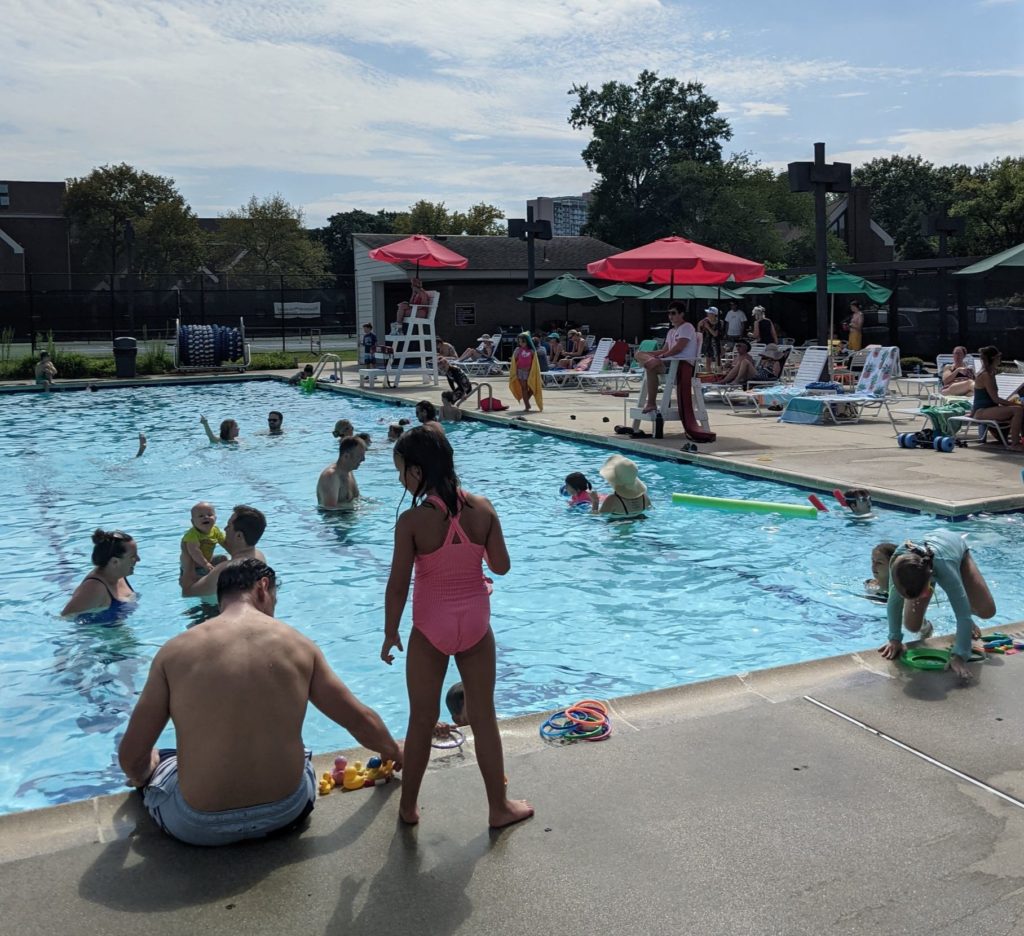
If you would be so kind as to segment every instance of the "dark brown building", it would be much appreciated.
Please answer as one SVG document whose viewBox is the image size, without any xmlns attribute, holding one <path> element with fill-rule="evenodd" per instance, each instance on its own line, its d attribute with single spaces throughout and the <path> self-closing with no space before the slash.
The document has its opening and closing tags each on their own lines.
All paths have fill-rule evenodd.
<svg viewBox="0 0 1024 936">
<path fill-rule="evenodd" d="M 34 182 L 0 181 L 0 290 L 26 290 L 28 275 L 48 274 L 66 277 L 70 274 L 69 226 L 62 210 L 66 182 Z"/>
</svg>

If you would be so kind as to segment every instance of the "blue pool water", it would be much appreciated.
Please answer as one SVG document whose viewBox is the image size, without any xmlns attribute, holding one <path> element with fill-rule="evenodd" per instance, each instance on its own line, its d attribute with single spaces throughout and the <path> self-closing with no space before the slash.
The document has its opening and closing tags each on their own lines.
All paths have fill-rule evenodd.
<svg viewBox="0 0 1024 936">
<path fill-rule="evenodd" d="M 401 735 L 407 717 L 403 667 L 380 663 L 384 588 L 390 564 L 393 525 L 402 494 L 384 436 L 387 422 L 412 411 L 321 391 L 311 395 L 275 382 L 0 397 L 0 453 L 10 493 L 0 508 L 2 568 L 0 590 L 0 813 L 31 808 L 120 789 L 115 749 L 156 648 L 203 616 L 194 604 L 178 596 L 176 560 L 192 503 L 203 498 L 216 504 L 222 526 L 235 503 L 253 504 L 268 514 L 269 527 L 261 545 L 281 578 L 278 615 L 317 641 L 345 681 Z M 501 516 L 513 562 L 511 574 L 496 580 L 492 616 L 499 649 L 497 708 L 505 717 L 554 707 L 583 696 L 610 697 L 877 646 L 885 640 L 884 609 L 860 596 L 874 542 L 920 535 L 941 524 L 928 517 L 882 510 L 874 523 L 857 525 L 838 512 L 814 521 L 671 507 L 672 491 L 806 503 L 800 490 L 663 461 L 638 460 L 656 509 L 648 521 L 611 524 L 568 509 L 557 492 L 567 472 L 581 469 L 603 490 L 598 471 L 609 451 L 542 435 L 466 422 L 448 430 L 465 487 L 490 496 Z M 90 532 L 96 527 L 125 529 L 138 539 L 141 559 L 133 582 L 141 595 L 138 609 L 117 627 L 62 620 L 58 611 L 89 568 Z M 1024 596 L 1018 562 L 1024 551 L 1024 522 L 1020 516 L 981 517 L 962 524 L 999 604 L 998 624 L 1019 618 Z M 351 515 L 321 514 L 314 508 L 317 474 L 337 453 L 330 429 L 343 416 L 376 440 L 357 476 L 366 501 Z M 311 708 L 305 741 L 320 752 L 352 745 L 351 738 Z M 215 425 L 227 415 L 239 420 L 242 440 L 238 447 L 209 445 L 197 421 L 201 412 Z M 286 435 L 266 436 L 266 412 L 284 410 Z M 953 629 L 948 606 L 941 600 L 930 614 L 940 632 Z M 150 437 L 144 458 L 134 459 L 139 428 Z"/>
</svg>

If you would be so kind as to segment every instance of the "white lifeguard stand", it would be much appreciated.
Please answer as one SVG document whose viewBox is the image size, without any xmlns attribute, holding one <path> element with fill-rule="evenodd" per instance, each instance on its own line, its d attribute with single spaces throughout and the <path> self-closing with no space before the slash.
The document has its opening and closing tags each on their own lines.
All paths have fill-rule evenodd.
<svg viewBox="0 0 1024 936">
<path fill-rule="evenodd" d="M 647 397 L 647 384 L 648 374 L 646 369 L 635 404 L 629 411 L 633 430 L 639 429 L 641 421 L 647 420 L 653 424 L 659 411 L 665 423 L 676 420 L 681 422 L 677 399 L 675 399 L 679 360 L 672 358 L 665 376 L 660 398 L 656 410 L 647 413 L 643 412 Z M 701 384 L 695 373 L 692 379 L 692 395 L 694 415 L 703 430 L 710 433 L 710 423 L 704 402 Z M 698 336 L 697 361 L 700 357 L 702 335 Z"/>
<path fill-rule="evenodd" d="M 435 320 L 440 296 L 439 291 L 427 291 L 430 301 L 429 305 L 413 305 L 403 324 L 405 330 L 400 333 L 387 335 L 384 340 L 393 347 L 393 352 L 384 367 L 364 368 L 358 371 L 360 386 L 374 388 L 377 379 L 383 379 L 388 386 L 397 387 L 403 377 L 420 377 L 424 385 L 431 384 L 438 385 Z M 420 314 L 422 310 L 427 310 L 425 317 Z"/>
</svg>

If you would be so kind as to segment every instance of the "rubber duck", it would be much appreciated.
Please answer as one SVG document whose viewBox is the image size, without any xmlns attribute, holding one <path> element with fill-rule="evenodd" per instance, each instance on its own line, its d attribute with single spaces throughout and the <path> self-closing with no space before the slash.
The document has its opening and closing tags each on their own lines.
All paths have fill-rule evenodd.
<svg viewBox="0 0 1024 936">
<path fill-rule="evenodd" d="M 336 784 L 342 784 L 344 779 L 344 773 L 347 766 L 347 758 L 340 756 L 334 760 L 334 767 L 331 772 L 331 776 Z"/>
<path fill-rule="evenodd" d="M 318 786 L 320 795 L 326 795 L 330 793 L 336 785 L 335 781 L 330 772 L 324 772 Z"/>
<path fill-rule="evenodd" d="M 365 785 L 366 775 L 362 764 L 359 760 L 347 765 L 343 773 L 343 778 L 342 785 L 345 790 L 351 790 L 360 789 Z"/>
</svg>

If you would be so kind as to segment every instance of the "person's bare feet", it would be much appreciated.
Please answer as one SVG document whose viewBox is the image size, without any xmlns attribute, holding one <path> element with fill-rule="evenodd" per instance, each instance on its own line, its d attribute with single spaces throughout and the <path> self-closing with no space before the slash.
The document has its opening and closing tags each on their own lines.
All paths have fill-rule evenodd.
<svg viewBox="0 0 1024 936">
<path fill-rule="evenodd" d="M 643 408 L 642 413 L 647 414 L 655 411 L 657 405 L 649 403 Z"/>
<path fill-rule="evenodd" d="M 514 800 L 506 799 L 502 807 L 497 810 L 491 810 L 489 817 L 489 824 L 492 829 L 503 828 L 534 816 L 534 808 L 527 800 Z"/>
<path fill-rule="evenodd" d="M 418 805 L 414 805 L 410 811 L 403 806 L 399 806 L 399 816 L 402 822 L 408 825 L 416 825 L 420 820 Z"/>
<path fill-rule="evenodd" d="M 973 676 L 966 662 L 958 656 L 954 654 L 950 654 L 949 661 L 949 668 L 958 676 L 960 680 L 965 682 L 970 680 Z"/>
</svg>

